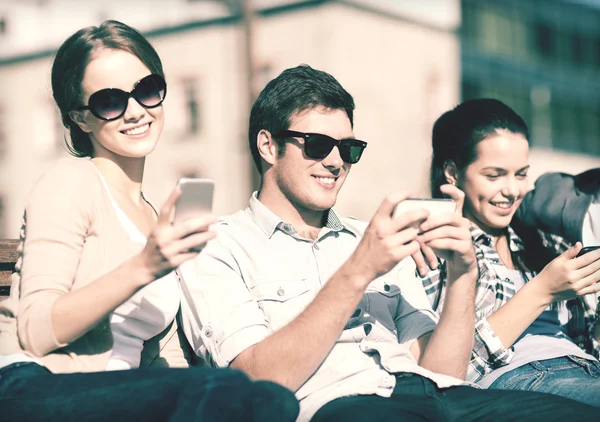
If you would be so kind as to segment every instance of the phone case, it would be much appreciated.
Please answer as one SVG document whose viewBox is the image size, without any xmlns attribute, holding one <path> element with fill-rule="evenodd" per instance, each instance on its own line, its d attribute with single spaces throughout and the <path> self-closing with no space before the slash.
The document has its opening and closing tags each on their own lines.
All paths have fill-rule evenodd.
<svg viewBox="0 0 600 422">
<path fill-rule="evenodd" d="M 174 224 L 190 218 L 196 218 L 212 212 L 212 207 L 215 183 L 213 180 L 201 178 L 184 178 L 179 180 L 178 185 L 181 190 L 181 194 L 176 203 L 175 209 Z"/>
</svg>

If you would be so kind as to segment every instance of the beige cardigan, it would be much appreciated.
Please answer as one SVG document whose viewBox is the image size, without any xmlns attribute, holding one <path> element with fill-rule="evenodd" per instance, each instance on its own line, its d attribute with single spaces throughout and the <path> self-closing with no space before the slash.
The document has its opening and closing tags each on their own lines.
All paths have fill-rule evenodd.
<svg viewBox="0 0 600 422">
<path fill-rule="evenodd" d="M 110 271 L 141 250 L 141 246 L 132 241 L 122 227 L 98 173 L 87 159 L 69 158 L 61 161 L 48 171 L 36 185 L 26 206 L 21 233 L 19 249 L 20 254 L 13 277 L 10 298 L 0 303 L 0 355 L 24 352 L 39 359 L 47 368 L 56 373 L 101 371 L 105 369 L 111 353 L 113 341 L 108 319 L 104 320 L 81 337 L 67 345 L 59 343 L 54 333 L 51 318 L 54 301 L 63 294 L 82 287 Z M 193 353 L 175 322 L 162 333 L 145 343 L 141 366 L 186 366 Z"/>
</svg>

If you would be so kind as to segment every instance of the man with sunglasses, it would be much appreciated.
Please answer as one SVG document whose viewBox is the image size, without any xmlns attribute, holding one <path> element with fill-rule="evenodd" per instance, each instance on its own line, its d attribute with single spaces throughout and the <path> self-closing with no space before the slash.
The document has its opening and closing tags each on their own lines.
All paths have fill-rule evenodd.
<svg viewBox="0 0 600 422">
<path fill-rule="evenodd" d="M 301 404 L 300 420 L 372 421 L 376 417 L 386 420 L 467 420 L 476 419 L 513 420 L 523 416 L 532 420 L 547 420 L 559 414 L 569 415 L 586 406 L 565 400 L 554 406 L 557 399 L 538 394 L 485 391 L 463 385 L 471 350 L 474 326 L 474 294 L 478 273 L 467 221 L 461 215 L 462 197 L 457 188 L 448 185 L 445 189 L 458 203 L 457 213 L 428 219 L 422 226 L 421 240 L 449 262 L 450 281 L 444 314 L 439 317 L 432 311 L 410 256 L 419 249 L 417 229 L 410 226 L 427 218 L 426 210 L 413 211 L 392 219 L 393 207 L 407 196 L 399 193 L 385 198 L 369 224 L 339 217 L 332 208 L 352 165 L 358 162 L 368 143 L 355 139 L 353 132 L 354 101 L 348 92 L 329 74 L 304 66 L 288 69 L 266 86 L 251 109 L 249 135 L 250 148 L 261 175 L 260 191 L 252 195 L 248 208 L 219 221 L 217 239 L 210 242 L 195 260 L 181 266 L 183 329 L 196 352 L 213 366 L 239 368 L 254 378 L 275 381 L 295 392 Z"/>
</svg>

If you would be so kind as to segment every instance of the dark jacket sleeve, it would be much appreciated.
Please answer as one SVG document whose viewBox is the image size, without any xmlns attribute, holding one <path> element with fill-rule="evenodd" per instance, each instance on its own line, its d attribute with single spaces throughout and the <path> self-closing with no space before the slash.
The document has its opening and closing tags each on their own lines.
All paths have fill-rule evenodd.
<svg viewBox="0 0 600 422">
<path fill-rule="evenodd" d="M 571 242 L 581 241 L 583 221 L 591 203 L 600 196 L 600 168 L 595 168 L 574 176 L 566 173 L 547 173 L 543 175 L 536 181 L 534 189 L 527 193 L 515 217 L 528 226 L 559 235 Z"/>
</svg>

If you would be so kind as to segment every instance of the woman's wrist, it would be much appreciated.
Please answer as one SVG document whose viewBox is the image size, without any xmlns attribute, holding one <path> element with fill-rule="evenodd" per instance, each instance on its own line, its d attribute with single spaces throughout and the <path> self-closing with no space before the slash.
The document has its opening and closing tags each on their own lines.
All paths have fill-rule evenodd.
<svg viewBox="0 0 600 422">
<path fill-rule="evenodd" d="M 156 279 L 155 275 L 151 268 L 148 266 L 147 262 L 142 253 L 138 253 L 128 260 L 123 264 L 125 270 L 131 273 L 131 276 L 127 278 L 129 279 L 134 283 L 137 288 L 141 288 L 150 283 Z"/>
<path fill-rule="evenodd" d="M 536 276 L 521 289 L 532 298 L 532 303 L 541 306 L 547 307 L 554 301 L 554 297 L 550 291 L 546 288 L 545 283 L 544 275 L 545 274 L 541 273 Z"/>
</svg>

